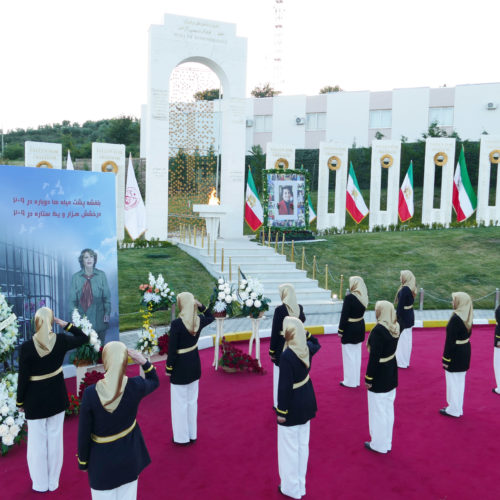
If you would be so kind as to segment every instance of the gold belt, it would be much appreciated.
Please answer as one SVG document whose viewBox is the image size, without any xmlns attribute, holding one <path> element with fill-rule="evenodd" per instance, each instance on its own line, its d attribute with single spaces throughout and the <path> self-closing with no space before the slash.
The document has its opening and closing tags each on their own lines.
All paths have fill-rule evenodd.
<svg viewBox="0 0 500 500">
<path fill-rule="evenodd" d="M 395 357 L 395 353 L 390 356 L 384 358 L 380 358 L 379 361 L 381 363 L 385 363 L 391 360 Z"/>
<path fill-rule="evenodd" d="M 413 307 L 413 305 L 408 305 L 410 306 L 404 306 L 404 309 L 407 310 L 412 309 Z"/>
<path fill-rule="evenodd" d="M 95 442 L 100 444 L 112 442 L 124 437 L 127 435 L 135 428 L 136 424 L 136 420 L 134 420 L 134 421 L 130 427 L 119 433 L 109 436 L 102 437 L 94 434 L 91 434 L 91 439 Z"/>
<path fill-rule="evenodd" d="M 196 343 L 195 345 L 188 348 L 180 349 L 177 350 L 177 354 L 182 354 L 190 352 L 198 348 Z"/>
<path fill-rule="evenodd" d="M 348 318 L 348 322 L 358 322 L 363 320 L 363 317 L 359 317 L 361 318 Z"/>
<path fill-rule="evenodd" d="M 47 379 L 55 376 L 62 372 L 63 370 L 62 366 L 53 372 L 43 375 L 30 376 L 30 381 L 39 381 Z"/>
<path fill-rule="evenodd" d="M 468 343 L 470 338 L 468 338 L 464 340 L 456 340 L 456 344 L 460 345 Z"/>
<path fill-rule="evenodd" d="M 305 377 L 305 379 L 300 382 L 293 384 L 293 389 L 295 389 L 299 388 L 307 383 L 310 379 L 309 374 Z"/>
</svg>

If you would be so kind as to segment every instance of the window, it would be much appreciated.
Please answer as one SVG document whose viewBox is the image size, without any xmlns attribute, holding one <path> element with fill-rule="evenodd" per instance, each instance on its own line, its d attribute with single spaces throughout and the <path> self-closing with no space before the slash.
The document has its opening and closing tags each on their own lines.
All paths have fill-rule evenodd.
<svg viewBox="0 0 500 500">
<path fill-rule="evenodd" d="M 392 110 L 370 110 L 370 119 L 369 128 L 374 129 L 387 128 L 391 128 L 392 124 Z"/>
<path fill-rule="evenodd" d="M 272 115 L 257 115 L 254 117 L 255 121 L 255 131 L 256 133 L 263 132 L 272 132 Z"/>
<path fill-rule="evenodd" d="M 326 113 L 306 113 L 306 131 L 321 130 L 326 130 Z"/>
<path fill-rule="evenodd" d="M 433 123 L 433 122 L 437 122 L 438 126 L 453 126 L 453 107 L 436 107 L 434 108 L 429 108 L 429 125 Z"/>
</svg>

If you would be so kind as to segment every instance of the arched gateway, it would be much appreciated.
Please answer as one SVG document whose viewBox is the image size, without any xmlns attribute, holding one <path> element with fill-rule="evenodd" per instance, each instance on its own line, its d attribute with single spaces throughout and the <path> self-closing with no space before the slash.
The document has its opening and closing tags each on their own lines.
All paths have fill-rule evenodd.
<svg viewBox="0 0 500 500">
<path fill-rule="evenodd" d="M 236 25 L 227 23 L 165 14 L 163 25 L 151 25 L 149 33 L 149 55 L 148 100 L 142 131 L 146 136 L 146 184 L 147 238 L 167 239 L 168 232 L 169 90 L 169 81 L 172 71 L 179 65 L 186 62 L 202 63 L 214 71 L 220 80 L 223 88 L 221 138 L 221 186 L 220 193 L 221 203 L 230 211 L 225 219 L 221 220 L 220 236 L 224 238 L 241 237 L 243 229 L 243 207 L 245 151 L 245 107 L 246 61 L 247 48 L 246 39 L 236 36 Z"/>
</svg>

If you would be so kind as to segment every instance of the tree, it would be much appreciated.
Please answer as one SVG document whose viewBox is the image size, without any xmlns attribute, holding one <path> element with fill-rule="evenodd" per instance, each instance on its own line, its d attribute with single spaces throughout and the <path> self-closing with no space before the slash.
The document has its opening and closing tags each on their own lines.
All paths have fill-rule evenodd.
<svg viewBox="0 0 500 500">
<path fill-rule="evenodd" d="M 385 136 L 384 134 L 379 131 L 378 130 L 375 134 L 375 139 L 380 140 Z"/>
<path fill-rule="evenodd" d="M 334 85 L 336 86 L 326 86 L 320 89 L 319 94 L 325 94 L 339 92 L 343 91 L 343 89 L 338 85 Z"/>
<path fill-rule="evenodd" d="M 271 87 L 270 84 L 271 83 L 267 83 L 261 87 L 257 86 L 251 91 L 251 95 L 256 98 L 258 98 L 273 97 L 278 95 L 281 94 L 281 91 L 276 90 Z"/>
<path fill-rule="evenodd" d="M 216 100 L 222 98 L 222 95 L 220 95 L 220 90 L 216 88 L 212 88 L 214 89 L 208 89 L 196 92 L 193 96 L 196 101 L 211 101 Z"/>
<path fill-rule="evenodd" d="M 433 121 L 429 126 L 427 132 L 422 133 L 422 138 L 425 139 L 429 137 L 445 137 L 456 138 L 458 142 L 461 140 L 457 132 L 455 131 L 448 136 L 447 131 L 439 127 L 438 121 Z M 420 138 L 419 141 L 423 141 Z"/>
<path fill-rule="evenodd" d="M 105 129 L 104 135 L 107 142 L 119 144 L 129 145 L 133 143 L 139 143 L 140 137 L 140 125 L 138 120 L 130 116 L 122 116 L 118 118 L 111 119 Z"/>
</svg>

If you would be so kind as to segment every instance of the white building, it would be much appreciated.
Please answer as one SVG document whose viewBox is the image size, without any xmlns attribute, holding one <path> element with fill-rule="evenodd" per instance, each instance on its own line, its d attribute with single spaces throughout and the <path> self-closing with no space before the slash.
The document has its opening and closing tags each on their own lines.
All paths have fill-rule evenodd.
<svg viewBox="0 0 500 500">
<path fill-rule="evenodd" d="M 310 96 L 279 96 L 272 98 L 248 98 L 246 104 L 246 151 L 259 144 L 265 152 L 267 142 L 290 145 L 298 149 L 318 149 L 320 141 L 336 141 L 359 147 L 369 147 L 378 132 L 386 139 L 400 140 L 404 136 L 407 142 L 416 142 L 434 120 L 449 134 L 456 131 L 462 140 L 478 141 L 482 133 L 500 134 L 500 83 L 462 85 L 452 88 L 414 88 L 375 92 L 363 91 L 348 91 Z M 182 113 L 177 114 L 177 104 L 170 104 L 170 122 L 171 146 L 191 149 L 197 141 L 199 149 L 204 150 L 210 147 L 218 152 L 220 127 L 219 112 L 219 101 L 183 103 Z M 141 156 L 146 157 L 145 145 L 141 139 Z M 141 133 L 145 129 L 145 119 L 141 123 Z M 195 116 L 188 118 L 189 111 Z"/>
</svg>

